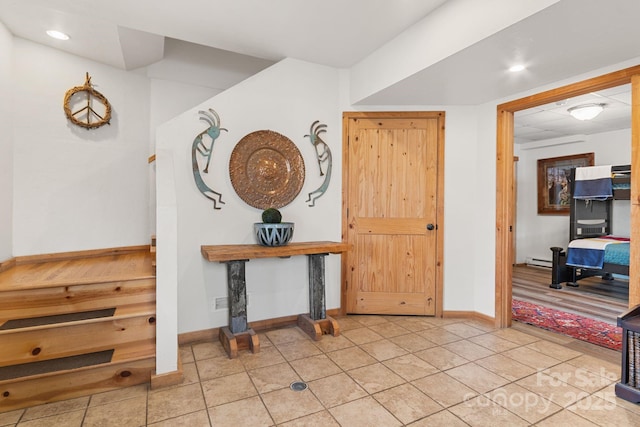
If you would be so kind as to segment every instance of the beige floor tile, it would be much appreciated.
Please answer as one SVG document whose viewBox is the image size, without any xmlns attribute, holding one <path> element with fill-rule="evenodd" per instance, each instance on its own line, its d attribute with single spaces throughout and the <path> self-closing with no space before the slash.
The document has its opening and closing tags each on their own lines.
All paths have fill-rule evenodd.
<svg viewBox="0 0 640 427">
<path fill-rule="evenodd" d="M 265 333 L 269 340 L 276 346 L 285 343 L 294 341 L 307 340 L 308 336 L 297 327 L 288 327 L 269 331 Z"/>
<path fill-rule="evenodd" d="M 91 397 L 87 396 L 78 398 L 54 402 L 29 408 L 25 412 L 22 418 L 23 421 L 46 417 L 80 410 L 84 411 L 87 407 Z"/>
<path fill-rule="evenodd" d="M 137 427 L 145 425 L 147 421 L 147 398 L 142 396 L 98 406 L 92 406 L 87 409 L 84 421 L 82 427 Z M 149 420 L 151 420 L 151 413 L 149 413 Z"/>
<path fill-rule="evenodd" d="M 385 316 L 375 315 L 352 315 L 351 317 L 353 318 L 363 325 L 367 326 L 378 325 L 389 322 Z"/>
<path fill-rule="evenodd" d="M 411 381 L 439 372 L 437 368 L 425 361 L 412 354 L 408 354 L 392 359 L 386 360 L 383 364 L 406 380 Z"/>
<path fill-rule="evenodd" d="M 156 422 L 201 410 L 205 408 L 205 403 L 200 384 L 192 384 L 181 387 L 165 389 L 148 395 L 148 423 Z"/>
<path fill-rule="evenodd" d="M 443 345 L 464 339 L 460 336 L 446 330 L 441 328 L 432 328 L 417 333 L 422 337 L 439 345 Z"/>
<path fill-rule="evenodd" d="M 536 427 L 596 427 L 597 425 L 567 410 L 563 410 L 543 420 L 536 424 Z"/>
<path fill-rule="evenodd" d="M 617 382 L 617 375 L 610 373 L 609 377 L 599 375 L 584 368 L 578 367 L 569 363 L 563 363 L 544 370 L 544 373 L 586 392 L 593 393 Z M 605 375 L 607 374 L 604 369 L 601 373 Z"/>
<path fill-rule="evenodd" d="M 451 324 L 442 326 L 442 328 L 461 337 L 466 338 L 470 338 L 476 336 L 481 335 L 487 332 L 465 323 L 455 323 Z"/>
<path fill-rule="evenodd" d="M 410 382 L 421 391 L 438 403 L 446 408 L 460 403 L 470 399 L 478 395 L 476 391 L 461 383 L 445 373 L 439 373 L 417 380 Z"/>
<path fill-rule="evenodd" d="M 321 354 L 322 352 L 314 343 L 310 341 L 305 341 L 300 340 L 298 341 L 284 343 L 276 345 L 277 348 L 286 360 L 290 361 L 298 359 L 304 358 L 315 355 Z"/>
<path fill-rule="evenodd" d="M 541 340 L 527 345 L 525 346 L 532 349 L 561 361 L 564 361 L 575 358 L 582 354 L 558 344 L 545 340 Z"/>
<path fill-rule="evenodd" d="M 407 318 L 403 318 L 393 323 L 395 323 L 411 332 L 418 332 L 433 328 L 434 328 L 434 325 L 419 317 L 411 317 Z"/>
<path fill-rule="evenodd" d="M 196 364 L 199 376 L 201 380 L 207 380 L 224 376 L 227 376 L 236 373 L 243 372 L 245 369 L 242 361 L 238 358 L 230 359 L 226 356 L 211 358 L 196 361 Z"/>
<path fill-rule="evenodd" d="M 536 369 L 534 368 L 520 363 L 515 360 L 500 354 L 495 354 L 495 355 L 474 361 L 475 363 L 494 373 L 511 381 L 515 381 L 530 375 L 536 373 Z"/>
<path fill-rule="evenodd" d="M 293 361 L 290 364 L 303 381 L 309 381 L 333 375 L 343 371 L 330 359 L 324 354 L 319 355 Z"/>
<path fill-rule="evenodd" d="M 273 421 L 271 417 L 259 397 L 253 397 L 209 408 L 209 415 L 211 419 L 211 425 L 217 427 L 236 427 L 240 426 L 265 427 L 274 425 Z"/>
<path fill-rule="evenodd" d="M 413 353 L 418 357 L 422 359 L 441 370 L 445 370 L 453 368 L 469 362 L 470 361 L 442 347 L 436 347 Z"/>
<path fill-rule="evenodd" d="M 349 315 L 348 317 L 340 317 L 336 318 L 340 326 L 341 333 L 349 330 L 354 329 L 362 328 L 364 325 Z"/>
<path fill-rule="evenodd" d="M 540 371 L 535 374 L 517 381 L 516 384 L 521 386 L 550 400 L 556 404 L 565 408 L 587 395 L 587 393 L 581 390 L 567 384 Z"/>
<path fill-rule="evenodd" d="M 405 383 L 405 380 L 385 366 L 380 363 L 375 364 L 353 369 L 347 373 L 363 388 L 369 393 L 371 394 Z"/>
<path fill-rule="evenodd" d="M 480 393 L 485 393 L 496 388 L 503 386 L 509 383 L 510 381 L 474 363 L 470 363 L 448 370 L 446 373 L 457 380 Z"/>
<path fill-rule="evenodd" d="M 601 398 L 616 405 L 616 406 L 624 408 L 635 413 L 640 414 L 640 404 L 637 404 L 618 397 L 616 396 L 615 391 L 615 384 L 611 384 L 611 385 L 599 391 L 593 393 L 593 396 Z"/>
<path fill-rule="evenodd" d="M 398 419 L 405 424 L 413 422 L 443 409 L 440 405 L 425 395 L 411 384 L 404 384 L 399 386 L 389 389 L 373 395 L 373 397 Z"/>
<path fill-rule="evenodd" d="M 223 357 L 227 356 L 225 351 L 220 342 L 216 341 L 217 342 L 204 342 L 193 344 L 191 347 L 193 354 L 193 359 L 197 361 L 197 360 L 201 360 L 211 358 Z"/>
<path fill-rule="evenodd" d="M 331 415 L 328 411 L 322 411 L 290 421 L 280 425 L 280 427 L 341 427 L 338 423 Z"/>
<path fill-rule="evenodd" d="M 521 363 L 537 369 L 544 369 L 552 366 L 561 363 L 559 360 L 546 355 L 535 350 L 530 349 L 526 347 L 520 347 L 503 352 L 502 354 L 515 360 Z"/>
<path fill-rule="evenodd" d="M 353 347 L 337 351 L 326 354 L 326 355 L 343 370 L 348 370 L 376 363 L 376 360 L 367 353 L 358 347 Z"/>
<path fill-rule="evenodd" d="M 16 426 L 20 427 L 79 427 L 83 425 L 83 417 L 86 415 L 84 410 L 77 411 L 54 415 L 48 417 L 19 422 Z M 84 424 L 88 426 L 90 424 Z M 105 424 L 105 427 L 109 426 Z"/>
<path fill-rule="evenodd" d="M 201 383 L 204 396 L 207 407 L 211 407 L 230 402 L 243 399 L 257 395 L 257 391 L 247 373 L 244 372 L 207 381 Z"/>
<path fill-rule="evenodd" d="M 530 391 L 516 384 L 509 384 L 487 393 L 487 395 L 491 400 L 530 423 L 535 423 L 563 409 L 559 406 L 537 394 Z"/>
<path fill-rule="evenodd" d="M 292 382 L 301 380 L 300 378 L 290 365 L 287 363 L 280 363 L 282 364 L 273 365 L 248 371 L 249 377 L 250 377 L 259 393 L 266 393 L 271 391 L 289 387 Z"/>
<path fill-rule="evenodd" d="M 382 361 L 401 356 L 407 354 L 407 351 L 392 342 L 388 340 L 384 339 L 385 340 L 376 341 L 368 343 L 363 344 L 359 347 L 364 350 L 377 360 Z"/>
<path fill-rule="evenodd" d="M 25 411 L 24 409 L 18 409 L 20 410 L 15 410 L 7 412 L 0 413 L 0 426 L 7 426 L 11 425 L 12 426 L 16 424 L 20 420 L 22 416 Z"/>
<path fill-rule="evenodd" d="M 401 426 L 402 424 L 380 404 L 371 397 L 367 397 L 329 409 L 330 412 L 341 426 L 358 427 L 384 426 L 386 427 Z"/>
<path fill-rule="evenodd" d="M 161 421 L 157 423 L 149 424 L 148 423 L 149 427 L 210 427 L 211 425 L 209 420 L 209 416 L 206 410 L 202 410 L 196 412 L 187 414 Z"/>
<path fill-rule="evenodd" d="M 259 353 L 244 352 L 240 353 L 239 358 L 247 370 L 273 365 L 285 362 L 285 359 L 275 346 L 272 346 L 267 348 L 261 348 Z"/>
<path fill-rule="evenodd" d="M 619 427 L 634 427 L 640 425 L 640 414 L 635 413 L 627 410 L 601 398 L 592 396 L 588 396 L 567 408 L 567 409 L 588 420 L 600 426 L 609 425 Z"/>
<path fill-rule="evenodd" d="M 379 324 L 369 327 L 374 331 L 385 338 L 390 338 L 396 336 L 407 334 L 409 331 L 396 323 L 392 322 L 387 322 Z"/>
<path fill-rule="evenodd" d="M 496 331 L 491 333 L 491 334 L 496 336 L 521 345 L 526 345 L 541 339 L 539 338 L 517 330 L 512 328 L 506 328 L 504 329 L 500 329 Z"/>
<path fill-rule="evenodd" d="M 497 336 L 493 332 L 469 338 L 468 341 L 475 343 L 491 350 L 497 353 L 500 353 L 521 346 L 521 345 L 516 343 Z"/>
<path fill-rule="evenodd" d="M 383 339 L 381 335 L 366 327 L 363 327 L 358 329 L 353 329 L 343 332 L 344 336 L 353 342 L 358 345 Z"/>
<path fill-rule="evenodd" d="M 355 344 L 351 341 L 342 335 L 337 336 L 325 335 L 320 341 L 315 342 L 316 346 L 324 352 L 330 352 L 354 346 Z"/>
<path fill-rule="evenodd" d="M 410 352 L 415 352 L 437 346 L 438 345 L 414 333 L 407 334 L 390 338 L 388 340 Z"/>
<path fill-rule="evenodd" d="M 186 363 L 191 363 L 195 361 L 195 358 L 192 350 L 191 345 L 183 345 L 179 347 L 180 360 L 183 364 Z"/>
<path fill-rule="evenodd" d="M 443 345 L 442 347 L 447 349 L 471 361 L 490 356 L 496 353 L 486 348 L 472 342 L 466 340 L 462 340 L 451 343 Z"/>
<path fill-rule="evenodd" d="M 414 423 L 410 424 L 411 427 L 465 427 L 469 426 L 459 418 L 447 410 L 445 410 L 437 413 L 424 418 Z"/>
<path fill-rule="evenodd" d="M 262 395 L 262 399 L 266 407 L 276 424 L 278 424 L 318 412 L 322 411 L 324 408 L 320 402 L 309 389 L 302 391 L 294 391 L 287 388 L 267 393 Z"/>
<path fill-rule="evenodd" d="M 529 423 L 484 396 L 479 396 L 449 408 L 449 411 L 470 425 L 476 427 L 496 427 L 500 426 L 511 427 L 529 426 Z"/>
<path fill-rule="evenodd" d="M 492 321 L 472 320 L 465 320 L 464 323 L 473 327 L 481 330 L 487 333 L 489 332 L 493 332 L 499 330 L 499 328 L 496 328 Z"/>
<path fill-rule="evenodd" d="M 104 404 L 137 397 L 146 396 L 149 390 L 148 384 L 141 384 L 139 385 L 133 386 L 115 390 L 105 392 L 92 395 L 89 404 L 89 406 L 103 405 Z"/>
<path fill-rule="evenodd" d="M 313 381 L 308 384 L 310 389 L 317 398 L 321 401 L 324 406 L 328 408 L 339 405 L 367 396 L 367 392 L 361 387 L 350 377 L 344 373 L 334 375 Z"/>
<path fill-rule="evenodd" d="M 603 377 L 620 379 L 621 363 L 621 355 L 620 360 L 615 363 L 608 362 L 598 358 L 588 355 L 583 355 L 567 361 L 569 363 L 577 367 L 586 369 Z"/>
</svg>

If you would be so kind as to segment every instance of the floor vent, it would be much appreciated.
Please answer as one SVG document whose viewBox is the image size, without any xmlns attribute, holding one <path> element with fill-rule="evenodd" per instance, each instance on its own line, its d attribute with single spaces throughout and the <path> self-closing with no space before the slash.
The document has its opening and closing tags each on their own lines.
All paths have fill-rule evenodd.
<svg viewBox="0 0 640 427">
<path fill-rule="evenodd" d="M 304 382 L 300 381 L 296 381 L 290 384 L 290 389 L 294 391 L 303 391 L 307 389 L 308 387 L 308 385 Z"/>
</svg>

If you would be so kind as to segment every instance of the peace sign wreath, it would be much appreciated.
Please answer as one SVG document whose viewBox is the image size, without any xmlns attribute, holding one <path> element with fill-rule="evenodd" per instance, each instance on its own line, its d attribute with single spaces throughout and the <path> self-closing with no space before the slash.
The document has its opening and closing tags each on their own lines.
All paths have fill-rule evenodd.
<svg viewBox="0 0 640 427">
<path fill-rule="evenodd" d="M 87 71 L 84 85 L 74 87 L 68 90 L 65 95 L 63 105 L 65 114 L 72 123 L 87 129 L 94 129 L 106 124 L 110 124 L 111 114 L 111 106 L 106 97 L 94 89 L 91 83 L 91 78 Z M 82 108 L 72 112 L 72 107 L 76 105 L 81 105 L 84 104 Z M 81 99 L 84 94 L 86 100 Z"/>
</svg>

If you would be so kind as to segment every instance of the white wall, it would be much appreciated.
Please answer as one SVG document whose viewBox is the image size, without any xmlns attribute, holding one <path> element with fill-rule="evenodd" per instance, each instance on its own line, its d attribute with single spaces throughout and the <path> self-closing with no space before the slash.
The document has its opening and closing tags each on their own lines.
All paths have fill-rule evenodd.
<svg viewBox="0 0 640 427">
<path fill-rule="evenodd" d="M 179 333 L 227 325 L 228 310 L 212 310 L 214 298 L 227 296 L 226 265 L 204 261 L 200 251 L 201 245 L 255 243 L 251 228 L 254 222 L 260 222 L 261 210 L 247 205 L 234 191 L 229 176 L 229 161 L 232 149 L 240 139 L 253 131 L 270 129 L 291 138 L 299 149 L 305 161 L 306 179 L 301 192 L 292 203 L 280 209 L 285 220 L 296 223 L 293 241 L 341 240 L 341 124 L 338 100 L 339 70 L 294 60 L 284 60 L 186 112 L 162 126 L 157 133 L 157 152 L 171 152 L 176 181 L 178 262 L 177 271 Z M 248 319 L 252 321 L 308 312 L 307 257 L 293 257 L 289 259 L 272 259 L 252 260 L 247 263 L 246 279 L 249 296 Z M 191 147 L 195 136 L 208 126 L 199 118 L 198 111 L 213 108 L 221 117 L 221 126 L 228 129 L 216 140 L 207 183 L 221 194 L 225 203 L 220 210 L 213 210 L 213 204 L 198 191 L 193 179 L 191 161 Z M 333 174 L 329 190 L 310 208 L 304 201 L 308 193 L 318 187 L 321 182 L 313 148 L 306 135 L 315 119 L 327 124 L 327 133 L 322 136 L 333 152 Z M 326 260 L 327 309 L 340 307 L 340 256 L 330 255 Z M 158 215 L 158 247 L 166 243 Z M 162 165 L 163 159 L 159 159 L 157 167 L 158 182 L 164 172 Z M 158 186 L 158 198 L 164 197 Z"/>
<path fill-rule="evenodd" d="M 149 140 L 149 83 L 143 74 L 122 71 L 17 38 L 15 42 L 15 72 L 12 80 L 15 142 L 14 157 L 14 256 L 145 244 L 149 242 L 147 161 Z M 86 71 L 91 75 L 94 88 L 107 97 L 112 106 L 112 123 L 91 131 L 70 123 L 64 114 L 62 102 L 67 89 L 84 84 Z"/>
<path fill-rule="evenodd" d="M 629 129 L 583 136 L 584 142 L 577 142 L 530 149 L 522 149 L 516 145 L 516 154 L 519 158 L 517 166 L 517 191 L 516 262 L 523 263 L 530 257 L 547 260 L 551 260 L 551 252 L 549 248 L 553 246 L 566 247 L 569 241 L 569 215 L 537 215 L 537 160 L 547 158 L 593 152 L 595 153 L 595 165 L 618 165 L 631 164 L 631 133 Z M 616 201 L 614 205 L 613 234 L 629 236 L 630 222 L 630 201 Z"/>
<path fill-rule="evenodd" d="M 12 109 L 11 83 L 12 79 L 13 38 L 4 25 L 0 22 L 0 262 L 13 257 L 12 230 L 13 220 L 13 133 L 11 125 L 13 116 Z"/>
</svg>

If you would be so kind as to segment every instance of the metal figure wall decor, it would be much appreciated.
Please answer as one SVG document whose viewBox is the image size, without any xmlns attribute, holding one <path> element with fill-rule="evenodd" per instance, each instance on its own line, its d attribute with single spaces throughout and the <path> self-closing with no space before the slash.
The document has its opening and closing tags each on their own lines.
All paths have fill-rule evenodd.
<svg viewBox="0 0 640 427">
<path fill-rule="evenodd" d="M 227 129 L 220 127 L 220 119 L 218 115 L 211 107 L 208 111 L 199 111 L 200 116 L 200 120 L 207 122 L 210 126 L 196 136 L 193 142 L 191 151 L 192 157 L 193 176 L 196 185 L 201 193 L 207 198 L 213 201 L 213 209 L 222 209 L 217 204 L 226 204 L 222 199 L 222 195 L 211 188 L 206 184 L 202 177 L 198 161 L 198 153 L 206 159 L 206 164 L 202 172 L 207 173 L 210 165 L 213 149 L 214 142 L 220 135 L 220 131 L 227 131 Z M 205 144 L 203 137 L 206 133 L 211 140 L 210 145 Z"/>
<path fill-rule="evenodd" d="M 327 144 L 320 138 L 320 134 L 326 132 L 327 125 L 322 124 L 317 120 L 311 124 L 310 130 L 310 134 L 304 136 L 309 138 L 315 149 L 318 164 L 320 171 L 320 175 L 325 177 L 321 185 L 315 190 L 309 193 L 308 198 L 305 202 L 310 202 L 309 206 L 311 207 L 315 206 L 315 201 L 325 193 L 328 188 L 330 182 L 332 169 L 332 157 L 331 152 Z M 323 166 L 324 165 L 325 169 L 323 172 Z"/>
</svg>

